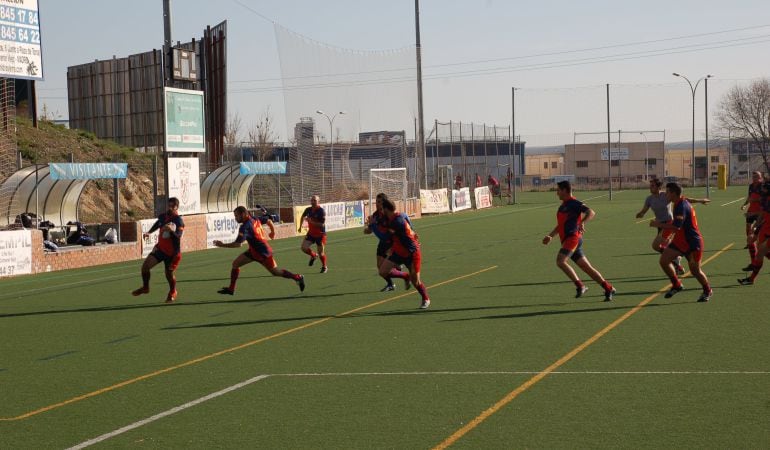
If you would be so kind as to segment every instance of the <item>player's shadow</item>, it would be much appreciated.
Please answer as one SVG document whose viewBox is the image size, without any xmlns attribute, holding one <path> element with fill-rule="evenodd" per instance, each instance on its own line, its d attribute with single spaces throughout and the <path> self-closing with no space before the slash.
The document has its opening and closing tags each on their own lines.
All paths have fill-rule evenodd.
<svg viewBox="0 0 770 450">
<path fill-rule="evenodd" d="M 178 279 L 176 284 L 186 284 L 203 282 L 216 281 L 221 281 L 230 282 L 230 276 L 224 277 L 225 276 L 217 278 L 197 279 Z M 240 280 L 247 279 L 270 278 L 273 275 L 240 275 L 238 279 Z"/>
<path fill-rule="evenodd" d="M 572 282 L 568 280 L 564 281 L 552 281 L 536 282 L 514 283 L 510 283 L 495 285 L 491 285 L 475 286 L 474 289 L 485 289 L 507 287 L 534 286 L 556 285 L 561 284 L 572 284 Z"/>
<path fill-rule="evenodd" d="M 210 323 L 204 324 L 171 326 L 160 328 L 160 330 L 167 331 L 190 329 L 199 329 L 212 328 L 229 327 L 251 325 L 277 323 L 311 320 L 317 320 L 331 318 L 335 316 L 323 315 L 316 316 L 312 316 L 294 317 L 286 318 L 266 319 L 247 321 Z"/>
<path fill-rule="evenodd" d="M 577 300 L 573 302 L 541 304 L 523 304 L 496 306 L 484 306 L 456 308 L 447 308 L 423 310 L 417 309 L 408 309 L 372 312 L 360 312 L 344 316 L 347 317 L 375 317 L 380 316 L 384 317 L 393 316 L 406 316 L 416 314 L 427 314 L 476 311 L 499 310 L 506 310 L 522 308 L 537 307 L 551 306 L 555 307 L 569 305 L 577 302 Z"/>
<path fill-rule="evenodd" d="M 314 298 L 333 297 L 356 294 L 354 292 L 345 293 L 308 295 L 295 294 L 287 296 L 266 297 L 246 299 L 237 299 L 221 297 L 216 300 L 190 301 L 178 301 L 177 303 L 169 304 L 161 302 L 146 304 L 135 304 L 91 307 L 53 310 L 0 314 L 0 319 L 7 318 L 33 316 L 90 312 L 108 312 L 143 309 L 166 308 L 180 308 L 197 307 L 218 304 L 243 304 L 282 301 L 306 298 Z"/>
<path fill-rule="evenodd" d="M 558 315 L 603 312 L 615 310 L 628 310 L 636 307 L 636 305 L 630 305 L 628 306 L 616 306 L 600 308 L 573 309 L 565 310 L 554 310 L 536 311 L 524 313 L 519 313 L 500 315 L 484 316 L 472 318 L 468 318 L 448 319 L 442 321 L 444 322 L 458 322 L 476 320 L 512 319 Z M 644 308 L 649 308 L 663 306 L 670 306 L 667 304 L 650 303 L 642 307 Z"/>
</svg>

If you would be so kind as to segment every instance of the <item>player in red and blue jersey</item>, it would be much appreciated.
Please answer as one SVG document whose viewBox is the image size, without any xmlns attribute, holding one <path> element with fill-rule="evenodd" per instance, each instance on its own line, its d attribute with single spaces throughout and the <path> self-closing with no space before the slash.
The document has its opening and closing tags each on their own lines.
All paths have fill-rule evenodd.
<svg viewBox="0 0 770 450">
<path fill-rule="evenodd" d="M 405 289 L 409 289 L 411 283 L 421 295 L 420 309 L 428 309 L 431 302 L 425 286 L 420 278 L 421 262 L 421 250 L 417 235 L 412 228 L 405 214 L 396 212 L 394 203 L 385 197 L 382 201 L 382 211 L 388 220 L 387 229 L 392 237 L 391 253 L 380 267 L 379 274 L 384 278 L 388 276 L 403 279 L 405 283 Z M 408 273 L 402 271 L 395 268 L 401 264 L 407 267 Z"/>
<path fill-rule="evenodd" d="M 177 296 L 175 272 L 181 260 L 181 240 L 184 230 L 184 222 L 178 213 L 179 201 L 175 196 L 168 199 L 168 211 L 160 215 L 157 220 L 146 234 L 159 230 L 158 242 L 142 264 L 141 273 L 143 283 L 142 287 L 132 291 L 132 295 L 137 296 L 151 292 L 149 285 L 151 275 L 150 270 L 156 265 L 163 261 L 165 268 L 165 275 L 170 288 L 165 303 L 173 303 Z"/>
<path fill-rule="evenodd" d="M 240 272 L 240 267 L 255 261 L 263 265 L 272 275 L 294 280 L 303 292 L 305 288 L 304 275 L 291 273 L 287 270 L 278 268 L 273 256 L 273 251 L 267 241 L 268 237 L 265 233 L 260 220 L 253 218 L 244 206 L 238 206 L 234 211 L 235 220 L 241 224 L 238 235 L 235 241 L 230 243 L 224 243 L 218 240 L 213 241 L 214 246 L 222 248 L 240 248 L 244 242 L 248 243 L 248 250 L 237 257 L 232 263 L 230 278 L 230 285 L 219 290 L 219 294 L 233 295 Z M 275 231 L 272 221 L 267 222 L 270 232 L 269 237 L 274 239 Z"/>
<path fill-rule="evenodd" d="M 326 234 L 325 221 L 326 217 L 325 210 L 320 205 L 320 199 L 318 195 L 313 195 L 310 200 L 311 206 L 306 208 L 303 212 L 299 220 L 299 225 L 298 232 L 301 231 L 303 221 L 307 217 L 308 227 L 308 231 L 301 245 L 301 251 L 311 256 L 308 265 L 311 266 L 315 263 L 316 259 L 320 257 L 322 265 L 320 273 L 326 273 L 328 270 L 326 252 L 325 254 L 326 238 Z M 314 244 L 316 245 L 318 252 L 314 252 L 309 248 Z"/>
<path fill-rule="evenodd" d="M 660 264 L 664 272 L 670 278 L 672 286 L 669 291 L 665 294 L 665 298 L 670 298 L 677 293 L 683 291 L 683 286 L 676 273 L 673 263 L 678 256 L 683 256 L 687 259 L 690 272 L 699 282 L 703 290 L 697 302 L 707 302 L 712 297 L 713 293 L 706 275 L 701 268 L 701 263 L 704 247 L 703 238 L 699 230 L 695 211 L 690 203 L 682 194 L 682 187 L 677 183 L 671 182 L 666 185 L 666 193 L 670 202 L 673 203 L 673 222 L 665 223 L 654 221 L 650 225 L 660 228 L 676 230 L 670 245 L 665 249 L 660 258 Z"/>
<path fill-rule="evenodd" d="M 594 268 L 582 250 L 583 234 L 585 230 L 584 224 L 594 218 L 595 212 L 572 195 L 572 188 L 569 181 L 565 180 L 557 183 L 557 194 L 562 203 L 558 209 L 557 216 L 557 226 L 543 238 L 542 243 L 547 246 L 555 235 L 559 235 L 561 242 L 561 248 L 557 256 L 556 264 L 576 286 L 576 293 L 575 298 L 580 298 L 588 289 L 580 279 L 575 271 L 566 260 L 571 259 L 591 278 L 604 289 L 604 301 L 611 301 L 617 290 Z"/>
<path fill-rule="evenodd" d="M 750 260 L 754 261 L 757 251 L 757 244 L 754 236 L 755 226 L 757 222 L 762 216 L 762 197 L 761 193 L 763 182 L 763 176 L 761 172 L 757 171 L 752 173 L 752 182 L 748 187 L 748 192 L 745 202 L 741 206 L 741 210 L 746 210 L 744 214 L 746 219 L 745 231 L 747 238 L 747 243 L 745 248 L 749 251 Z M 751 271 L 752 267 L 750 263 L 743 271 Z"/>
<path fill-rule="evenodd" d="M 382 200 L 387 199 L 387 195 L 383 193 L 379 193 L 376 197 L 376 208 L 374 212 L 371 216 L 367 217 L 364 229 L 364 234 L 374 234 L 378 239 L 378 243 L 376 253 L 378 273 L 384 261 L 388 258 L 392 244 L 392 237 L 388 231 L 387 225 L 389 220 L 385 215 L 382 209 Z M 395 286 L 389 274 L 383 276 L 386 282 L 386 286 L 380 292 L 395 291 Z"/>
<path fill-rule="evenodd" d="M 761 191 L 761 197 L 762 215 L 756 224 L 755 239 L 752 243 L 756 244 L 756 250 L 751 263 L 746 269 L 750 269 L 751 273 L 748 277 L 738 280 L 739 284 L 744 285 L 752 285 L 759 273 L 762 267 L 764 258 L 770 259 L 770 181 L 765 181 L 762 186 Z"/>
</svg>

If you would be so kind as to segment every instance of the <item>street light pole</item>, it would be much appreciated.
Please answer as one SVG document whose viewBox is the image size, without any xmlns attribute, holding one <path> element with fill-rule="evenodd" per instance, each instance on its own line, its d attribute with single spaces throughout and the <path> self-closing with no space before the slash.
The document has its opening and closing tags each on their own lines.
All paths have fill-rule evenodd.
<svg viewBox="0 0 770 450">
<path fill-rule="evenodd" d="M 649 165 L 649 159 L 648 142 L 648 138 L 647 140 L 646 135 L 644 132 L 640 132 L 645 141 L 645 181 L 649 181 L 649 175 L 648 171 Z"/>
<path fill-rule="evenodd" d="M 325 113 L 321 110 L 317 110 L 316 113 L 325 117 L 329 123 L 330 129 L 330 157 L 332 184 L 334 183 L 334 166 L 333 161 L 334 157 L 333 148 L 334 144 L 333 127 L 333 123 L 335 119 L 338 115 L 343 115 L 346 113 L 342 110 L 330 117 Z"/>
<path fill-rule="evenodd" d="M 701 78 L 696 81 L 694 86 L 689 79 L 685 76 L 678 73 L 672 73 L 673 76 L 684 78 L 688 84 L 691 90 L 692 98 L 692 143 L 691 166 L 691 181 L 693 188 L 695 184 L 695 96 L 698 85 L 700 82 L 708 78 L 712 77 L 712 75 L 707 75 Z M 708 168 L 708 160 L 707 162 L 707 170 Z"/>
</svg>

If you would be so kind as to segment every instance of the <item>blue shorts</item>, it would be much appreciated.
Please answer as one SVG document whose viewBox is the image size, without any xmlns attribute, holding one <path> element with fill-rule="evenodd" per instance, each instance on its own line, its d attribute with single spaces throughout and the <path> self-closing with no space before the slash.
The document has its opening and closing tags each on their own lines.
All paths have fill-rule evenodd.
<svg viewBox="0 0 770 450">
<path fill-rule="evenodd" d="M 305 236 L 305 241 L 309 241 L 314 244 L 319 245 L 325 245 L 326 243 L 326 236 L 325 234 L 319 237 L 315 237 L 311 236 L 309 234 Z"/>
<path fill-rule="evenodd" d="M 168 255 L 156 248 L 149 256 L 153 256 L 158 262 L 163 262 L 167 270 L 176 270 L 181 260 L 181 252 L 177 253 L 174 255 Z"/>
</svg>

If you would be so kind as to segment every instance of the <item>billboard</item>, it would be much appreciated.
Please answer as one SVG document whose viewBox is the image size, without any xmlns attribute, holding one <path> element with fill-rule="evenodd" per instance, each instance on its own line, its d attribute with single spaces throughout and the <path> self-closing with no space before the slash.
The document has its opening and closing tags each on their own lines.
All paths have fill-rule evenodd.
<svg viewBox="0 0 770 450">
<path fill-rule="evenodd" d="M 180 215 L 200 213 L 201 206 L 200 197 L 199 162 L 197 158 L 185 157 L 187 158 L 168 158 L 168 180 L 169 186 L 168 193 L 168 197 L 174 197 L 178 198 L 180 202 L 178 212 Z"/>
<path fill-rule="evenodd" d="M 0 6 L 0 77 L 16 78 L 36 80 L 43 80 L 41 38 L 38 5 L 38 0 L 16 0 L 12 2 L 3 2 Z"/>
<path fill-rule="evenodd" d="M 200 153 L 205 152 L 205 124 L 203 91 L 188 90 L 171 88 L 164 88 L 165 98 L 165 140 L 167 152 L 193 152 Z"/>
</svg>

